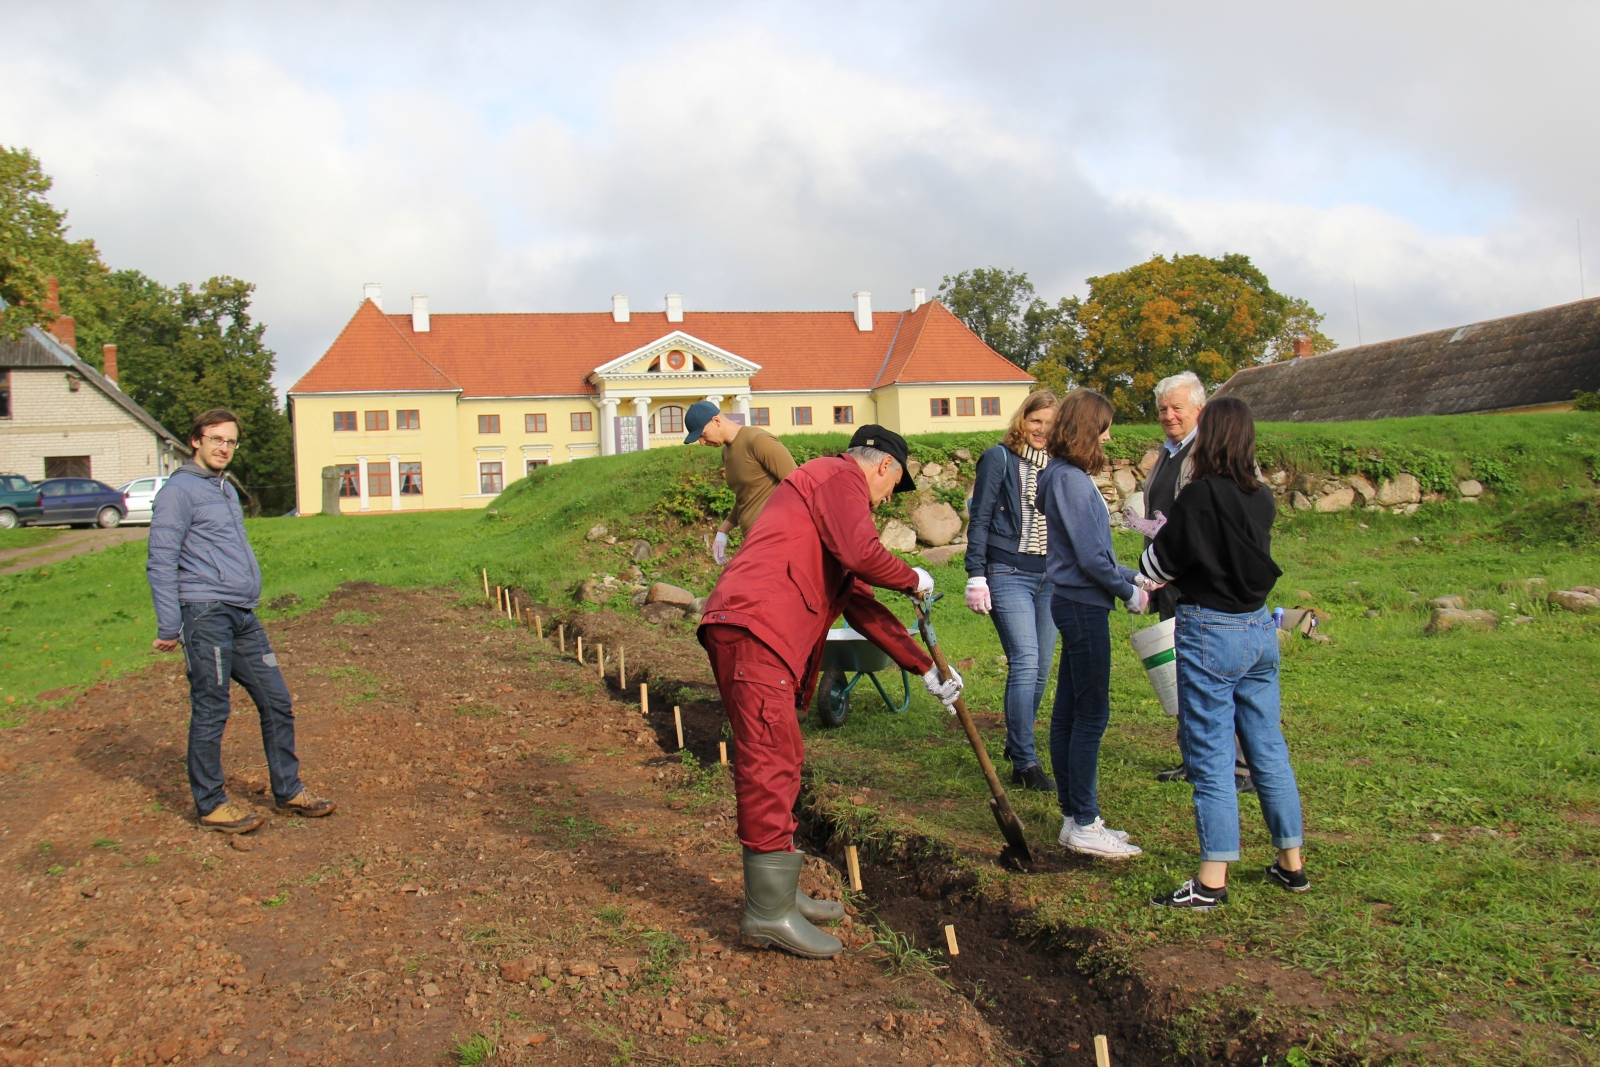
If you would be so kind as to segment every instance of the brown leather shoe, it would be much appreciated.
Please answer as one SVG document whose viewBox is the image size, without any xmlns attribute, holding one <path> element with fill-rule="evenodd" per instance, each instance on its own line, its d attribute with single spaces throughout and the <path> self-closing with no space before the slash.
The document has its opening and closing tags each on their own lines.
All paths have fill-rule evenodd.
<svg viewBox="0 0 1600 1067">
<path fill-rule="evenodd" d="M 308 790 L 303 790 L 288 802 L 276 806 L 275 811 L 283 815 L 296 815 L 309 818 L 320 818 L 333 813 L 337 807 L 336 802 L 311 795 Z"/>
<path fill-rule="evenodd" d="M 258 810 L 238 806 L 230 802 L 226 802 L 201 817 L 199 821 L 203 827 L 220 832 L 231 834 L 249 833 L 257 829 L 266 822 L 266 816 Z"/>
</svg>

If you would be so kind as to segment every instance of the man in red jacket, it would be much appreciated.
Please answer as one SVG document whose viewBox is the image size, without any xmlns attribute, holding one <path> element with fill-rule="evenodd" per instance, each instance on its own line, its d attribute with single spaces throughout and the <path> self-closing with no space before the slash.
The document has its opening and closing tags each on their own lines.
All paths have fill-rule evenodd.
<svg viewBox="0 0 1600 1067">
<path fill-rule="evenodd" d="M 827 631 L 840 615 L 905 668 L 921 674 L 929 691 L 948 707 L 962 690 L 959 675 L 947 682 L 893 614 L 874 599 L 870 585 L 917 596 L 933 590 L 932 576 L 899 560 L 882 547 L 870 511 L 893 493 L 915 488 L 906 470 L 907 448 L 903 437 L 872 424 L 857 431 L 845 455 L 812 460 L 799 468 L 775 489 L 757 526 L 719 580 L 704 610 L 698 637 L 708 653 L 736 741 L 734 768 L 739 836 L 744 847 L 746 909 L 740 929 L 747 943 L 782 948 L 806 958 L 830 958 L 843 949 L 840 941 L 811 924 L 843 918 L 842 905 L 811 899 L 797 890 L 803 855 L 793 849 L 794 805 L 799 793 L 803 751 L 796 711 L 807 707 L 818 675 Z"/>
</svg>

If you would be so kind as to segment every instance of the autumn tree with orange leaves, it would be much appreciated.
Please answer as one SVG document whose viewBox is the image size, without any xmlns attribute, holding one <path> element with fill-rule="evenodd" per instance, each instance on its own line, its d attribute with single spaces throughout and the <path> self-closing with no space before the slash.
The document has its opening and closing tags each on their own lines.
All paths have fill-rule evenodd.
<svg viewBox="0 0 1600 1067">
<path fill-rule="evenodd" d="M 1318 329 L 1324 317 L 1306 301 L 1273 291 L 1265 274 L 1240 253 L 1213 258 L 1201 255 L 1158 256 L 1124 271 L 1088 279 L 1089 297 L 1063 299 L 1044 343 L 1044 355 L 1031 369 L 1043 385 L 1059 392 L 1075 387 L 1095 388 L 1113 401 L 1120 419 L 1152 423 L 1155 418 L 1154 385 L 1163 378 L 1187 370 L 1197 373 L 1209 390 L 1219 385 L 1240 368 L 1292 357 L 1294 340 L 1309 337 L 1315 353 L 1328 352 L 1338 346 Z"/>
</svg>

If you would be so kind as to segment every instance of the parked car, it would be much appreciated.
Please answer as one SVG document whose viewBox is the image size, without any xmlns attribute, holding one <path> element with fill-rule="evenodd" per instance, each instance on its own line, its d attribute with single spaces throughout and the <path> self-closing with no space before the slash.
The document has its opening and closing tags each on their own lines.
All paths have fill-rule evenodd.
<svg viewBox="0 0 1600 1067">
<path fill-rule="evenodd" d="M 16 528 L 39 516 L 42 512 L 37 487 L 25 477 L 13 474 L 0 474 L 0 528 Z"/>
<path fill-rule="evenodd" d="M 42 515 L 27 521 L 29 525 L 97 525 L 103 528 L 113 528 L 121 523 L 127 512 L 127 505 L 121 492 L 95 480 L 79 478 L 54 478 L 37 483 L 37 489 Z"/>
<path fill-rule="evenodd" d="M 120 487 L 126 502 L 127 513 L 123 521 L 132 524 L 149 524 L 152 519 L 152 509 L 154 497 L 169 479 L 165 476 L 136 479 Z"/>
</svg>

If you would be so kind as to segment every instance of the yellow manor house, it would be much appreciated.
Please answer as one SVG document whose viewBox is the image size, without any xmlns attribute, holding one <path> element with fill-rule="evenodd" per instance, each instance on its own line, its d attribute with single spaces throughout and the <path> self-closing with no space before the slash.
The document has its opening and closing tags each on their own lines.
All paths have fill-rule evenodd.
<svg viewBox="0 0 1600 1067">
<path fill-rule="evenodd" d="M 781 434 L 842 430 L 874 421 L 905 434 L 947 430 L 999 430 L 1033 385 L 1033 378 L 986 345 L 942 305 L 917 288 L 906 311 L 873 312 L 868 292 L 856 293 L 854 312 L 684 312 L 678 294 L 668 294 L 664 312 L 631 313 L 626 296 L 615 296 L 611 313 L 429 314 L 426 296 L 413 296 L 410 314 L 385 314 L 379 286 L 369 284 L 360 307 L 321 359 L 290 391 L 300 515 L 323 511 L 325 470 L 331 477 L 326 493 L 346 513 L 483 506 L 516 479 L 540 465 L 682 443 L 684 411 L 697 400 L 711 400 L 732 418 Z"/>
</svg>

